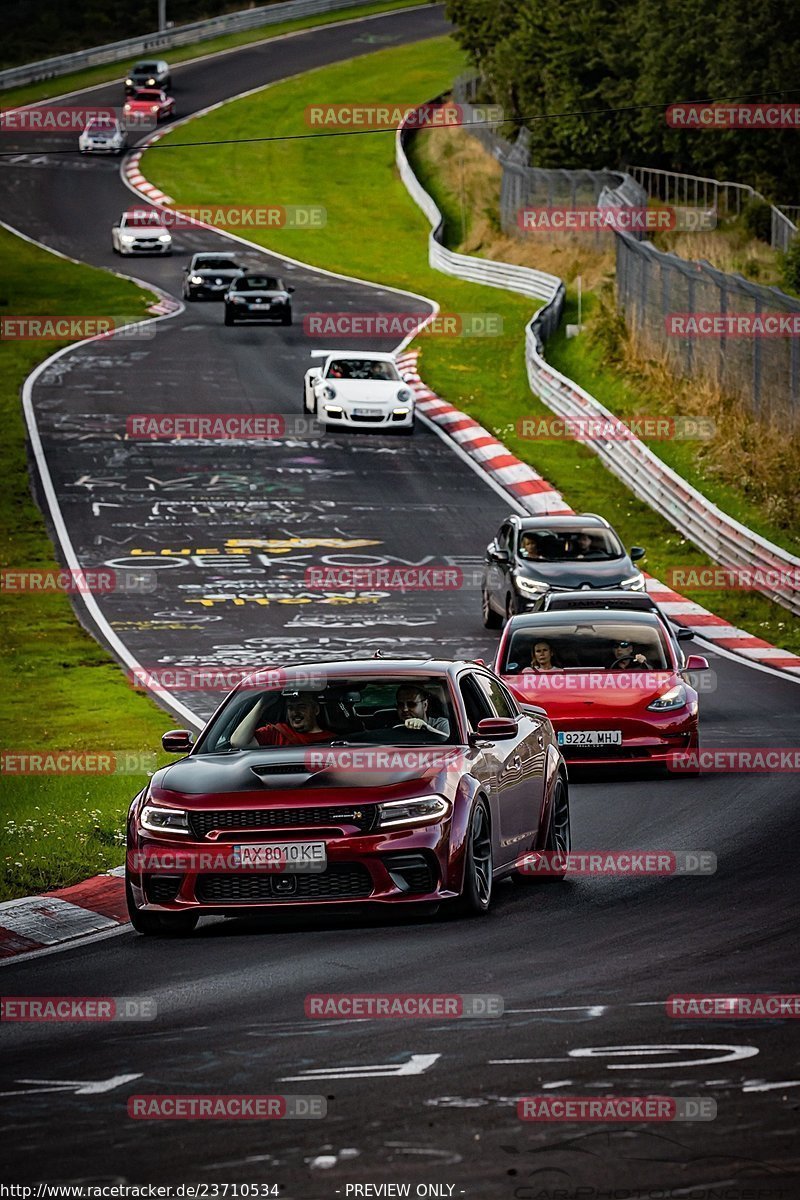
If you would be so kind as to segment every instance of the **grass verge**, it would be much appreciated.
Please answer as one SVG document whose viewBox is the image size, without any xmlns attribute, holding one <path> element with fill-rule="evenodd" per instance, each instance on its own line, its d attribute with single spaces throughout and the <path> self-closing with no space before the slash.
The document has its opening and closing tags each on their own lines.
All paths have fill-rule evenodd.
<svg viewBox="0 0 800 1200">
<path fill-rule="evenodd" d="M 59 592 L 10 593 L 0 590 L 0 617 L 4 629 L 5 653 L 0 662 L 0 744 L 4 751 L 80 750 L 153 752 L 169 720 L 147 697 L 133 690 L 109 655 L 80 627 L 66 595 Z M 128 802 L 147 777 L 143 774 L 27 776 L 4 773 L 3 810 L 0 819 L 0 900 L 67 885 L 124 861 L 120 838 Z M 4 340 L 0 340 L 0 402 L 4 434 L 0 444 L 0 556 L 5 569 L 51 571 L 59 569 L 46 526 L 31 494 L 19 389 L 34 366 L 66 343 Z M 142 317 L 152 297 L 141 289 L 104 271 L 73 264 L 0 229 L 0 241 L 11 313 L 30 315 L 109 315 L 121 320 Z"/>
<path fill-rule="evenodd" d="M 346 102 L 355 94 L 376 102 L 407 102 L 409 97 L 423 100 L 444 90 L 463 67 L 462 54 L 449 39 L 434 39 L 414 46 L 387 50 L 278 84 L 191 122 L 147 152 L 144 173 L 156 185 L 184 202 L 256 204 L 263 200 L 262 179 L 281 179 L 281 201 L 286 204 L 325 203 L 328 217 L 324 230 L 255 230 L 253 240 L 318 266 L 421 292 L 438 300 L 444 312 L 493 312 L 503 319 L 502 337 L 460 339 L 434 335 L 420 337 L 425 379 L 438 393 L 502 435 L 513 452 L 555 483 L 575 509 L 601 510 L 618 529 L 626 543 L 648 546 L 647 569 L 663 579 L 671 567 L 709 564 L 709 560 L 609 474 L 587 448 L 572 442 L 532 443 L 517 438 L 513 425 L 522 415 L 546 415 L 550 412 L 530 396 L 523 357 L 523 332 L 532 302 L 510 293 L 457 281 L 432 270 L 427 264 L 427 224 L 396 175 L 392 134 L 384 132 L 364 136 L 197 148 L 170 143 L 259 137 L 266 128 L 273 134 L 303 134 L 303 111 L 308 104 Z M 785 612 L 756 594 L 704 594 L 702 600 L 726 619 L 778 644 L 800 651 L 800 635 Z M 416 138 L 415 161 L 424 185 L 435 194 L 452 227 L 461 216 L 459 191 L 443 186 L 427 152 L 437 134 L 428 132 Z"/>
<path fill-rule="evenodd" d="M 339 11 L 296 19 L 195 43 L 163 52 L 172 66 L 188 60 L 318 26 L 338 23 L 345 20 L 419 5 L 420 0 L 377 0 L 374 4 L 343 9 Z M 122 78 L 121 71 L 131 59 L 105 64 L 0 92 L 4 108 L 46 99 Z"/>
</svg>

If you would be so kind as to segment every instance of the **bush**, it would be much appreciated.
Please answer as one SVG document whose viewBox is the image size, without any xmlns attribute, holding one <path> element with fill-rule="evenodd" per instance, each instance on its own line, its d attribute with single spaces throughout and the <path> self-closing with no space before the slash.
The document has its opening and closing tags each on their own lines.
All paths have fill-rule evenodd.
<svg viewBox="0 0 800 1200">
<path fill-rule="evenodd" d="M 772 213 L 771 205 L 765 201 L 754 198 L 748 201 L 742 212 L 743 223 L 748 233 L 759 240 L 767 243 L 771 243 Z"/>
<path fill-rule="evenodd" d="M 796 293 L 800 293 L 800 235 L 796 235 L 783 258 L 782 268 L 784 285 L 790 290 Z"/>
</svg>

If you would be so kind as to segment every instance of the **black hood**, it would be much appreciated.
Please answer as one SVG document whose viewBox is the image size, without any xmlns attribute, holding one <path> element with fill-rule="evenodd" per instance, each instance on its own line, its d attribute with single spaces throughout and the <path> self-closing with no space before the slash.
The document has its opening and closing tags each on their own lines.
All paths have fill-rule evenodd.
<svg viewBox="0 0 800 1200">
<path fill-rule="evenodd" d="M 627 555 L 620 558 L 601 560 L 575 560 L 556 562 L 528 561 L 516 559 L 515 569 L 521 576 L 543 582 L 551 586 L 578 589 L 588 584 L 592 587 L 608 588 L 617 586 L 624 580 L 637 573 L 637 569 Z"/>
<path fill-rule="evenodd" d="M 366 770 L 361 766 L 327 765 L 336 755 L 345 756 L 345 749 L 309 745 L 266 750 L 247 750 L 226 754 L 192 755 L 160 770 L 153 777 L 151 787 L 156 792 L 174 792 L 185 798 L 194 795 L 219 802 L 230 794 L 262 792 L 266 804 L 286 801 L 288 792 L 306 793 L 318 789 L 341 789 L 369 788 L 373 799 L 380 799 L 379 793 L 414 783 L 426 792 L 441 769 L 440 760 L 444 752 L 456 753 L 456 747 L 414 747 L 423 761 L 410 768 L 401 764 L 394 770 Z M 371 745 L 349 748 L 355 758 L 359 753 L 383 751 L 390 756 L 393 749 Z M 398 756 L 408 753 L 410 746 L 394 748 Z M 429 752 L 432 765 L 426 768 L 423 754 Z M 282 794 L 273 800 L 276 791 Z"/>
</svg>

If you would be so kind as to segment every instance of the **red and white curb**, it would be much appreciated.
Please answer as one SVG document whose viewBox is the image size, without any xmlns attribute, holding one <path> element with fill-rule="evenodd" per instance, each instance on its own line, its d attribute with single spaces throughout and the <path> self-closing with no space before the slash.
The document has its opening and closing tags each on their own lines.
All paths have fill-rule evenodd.
<svg viewBox="0 0 800 1200">
<path fill-rule="evenodd" d="M 123 172 L 125 178 L 132 187 L 148 199 L 158 203 L 170 205 L 174 203 L 173 198 L 167 195 L 150 183 L 142 174 L 140 168 L 140 160 L 145 149 L 161 138 L 161 134 L 154 134 L 148 140 L 147 145 L 135 150 L 126 158 Z"/>
<path fill-rule="evenodd" d="M 533 515 L 559 515 L 573 512 L 556 490 L 531 467 L 517 459 L 499 440 L 476 421 L 440 398 L 422 382 L 417 369 L 418 350 L 407 350 L 396 358 L 400 369 L 414 391 L 418 410 L 435 423 L 505 491 Z M 655 578 L 647 575 L 647 589 L 671 620 L 689 628 L 721 650 L 731 652 L 753 662 L 786 672 L 800 679 L 800 657 L 730 624 L 701 605 L 675 592 Z"/>
<path fill-rule="evenodd" d="M 31 896 L 0 903 L 0 960 L 66 943 L 92 934 L 106 932 L 129 922 L 124 892 L 124 867 L 119 867 L 106 874 L 98 875 L 73 886 L 36 896 Z"/>
<path fill-rule="evenodd" d="M 533 515 L 565 515 L 573 512 L 555 488 L 532 468 L 517 458 L 492 434 L 475 420 L 440 398 L 423 383 L 417 371 L 418 350 L 408 350 L 397 357 L 398 366 L 415 393 L 417 409 L 438 426 L 497 483 Z"/>
</svg>

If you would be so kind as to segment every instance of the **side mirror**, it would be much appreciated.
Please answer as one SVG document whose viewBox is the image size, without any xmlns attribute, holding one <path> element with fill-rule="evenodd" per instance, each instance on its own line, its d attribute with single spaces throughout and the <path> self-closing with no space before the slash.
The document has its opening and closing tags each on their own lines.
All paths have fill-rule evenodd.
<svg viewBox="0 0 800 1200">
<path fill-rule="evenodd" d="M 162 737 L 162 746 L 165 751 L 169 753 L 181 754 L 189 752 L 194 744 L 194 736 L 191 731 L 184 729 L 178 729 L 166 732 Z"/>
<path fill-rule="evenodd" d="M 646 554 L 646 549 L 638 546 L 631 547 L 629 558 L 634 562 L 644 558 Z"/>
<path fill-rule="evenodd" d="M 684 627 L 679 627 L 677 630 L 677 639 L 679 642 L 693 640 L 695 636 L 695 631 L 692 629 Z"/>
<path fill-rule="evenodd" d="M 479 721 L 475 735 L 477 739 L 504 740 L 518 736 L 519 731 L 517 723 L 513 718 L 485 718 Z"/>
<path fill-rule="evenodd" d="M 288 286 L 285 290 L 289 293 L 294 293 L 296 289 L 295 288 L 294 286 Z"/>
<path fill-rule="evenodd" d="M 696 655 L 690 655 L 687 659 L 684 671 L 704 671 L 709 669 L 709 665 L 708 661 L 704 656 Z"/>
</svg>

